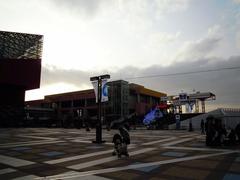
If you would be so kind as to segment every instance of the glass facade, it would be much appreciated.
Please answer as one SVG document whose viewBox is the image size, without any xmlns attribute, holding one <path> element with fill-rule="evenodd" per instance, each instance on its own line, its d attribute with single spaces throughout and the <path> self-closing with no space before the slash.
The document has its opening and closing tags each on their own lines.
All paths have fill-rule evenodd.
<svg viewBox="0 0 240 180">
<path fill-rule="evenodd" d="M 41 59 L 42 51 L 43 40 L 43 36 L 42 35 L 38 35 L 22 33 L 0 31 L 0 59 Z"/>
</svg>

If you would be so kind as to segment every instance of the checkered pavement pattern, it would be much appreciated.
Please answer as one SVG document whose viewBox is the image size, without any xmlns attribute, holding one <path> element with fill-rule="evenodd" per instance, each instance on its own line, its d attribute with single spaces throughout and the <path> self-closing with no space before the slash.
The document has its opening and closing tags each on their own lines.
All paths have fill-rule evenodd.
<svg viewBox="0 0 240 180">
<path fill-rule="evenodd" d="M 91 142 L 95 139 L 95 128 L 89 132 L 84 129 L 29 128 L 17 129 L 0 129 L 0 179 L 6 180 L 11 179 L 96 179 L 104 180 L 113 179 L 145 179 L 212 179 L 240 179 L 240 152 L 239 145 L 232 147 L 220 147 L 210 148 L 205 146 L 205 136 L 198 132 L 189 132 L 181 130 L 177 131 L 171 130 L 130 130 L 131 142 L 129 149 L 130 157 L 123 157 L 119 159 L 112 155 L 113 148 L 112 137 L 118 131 L 114 130 L 109 131 L 103 130 L 103 139 L 107 143 L 99 144 L 95 144 Z"/>
</svg>

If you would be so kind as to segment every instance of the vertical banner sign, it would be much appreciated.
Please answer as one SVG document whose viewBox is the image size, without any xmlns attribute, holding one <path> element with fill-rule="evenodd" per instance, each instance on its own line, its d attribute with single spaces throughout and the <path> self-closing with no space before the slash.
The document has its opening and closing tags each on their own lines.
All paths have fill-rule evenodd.
<svg viewBox="0 0 240 180">
<path fill-rule="evenodd" d="M 94 90 L 96 99 L 96 103 L 98 103 L 98 81 L 92 81 L 92 83 Z"/>
<path fill-rule="evenodd" d="M 108 92 L 107 79 L 103 79 L 102 82 L 102 91 L 101 102 L 105 102 L 108 101 Z"/>
</svg>

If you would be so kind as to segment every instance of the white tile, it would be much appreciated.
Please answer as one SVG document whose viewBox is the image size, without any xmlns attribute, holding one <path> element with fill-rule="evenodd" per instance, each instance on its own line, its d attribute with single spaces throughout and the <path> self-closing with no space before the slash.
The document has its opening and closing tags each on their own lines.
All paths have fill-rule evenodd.
<svg viewBox="0 0 240 180">
<path fill-rule="evenodd" d="M 65 162 L 69 161 L 76 160 L 84 158 L 86 158 L 99 155 L 107 154 L 113 152 L 113 149 L 110 150 L 100 151 L 92 153 L 80 155 L 74 156 L 63 158 L 53 160 L 47 161 L 43 162 L 45 163 L 50 164 L 56 164 Z"/>
<path fill-rule="evenodd" d="M 0 155 L 0 163 L 8 165 L 15 167 L 25 166 L 28 165 L 35 164 L 35 162 L 33 162 L 21 159 L 11 157 L 2 155 Z"/>
<path fill-rule="evenodd" d="M 28 176 L 24 176 L 12 179 L 13 180 L 32 180 L 38 178 L 38 176 L 32 175 L 26 175 Z"/>
<path fill-rule="evenodd" d="M 125 170 L 142 168 L 152 166 L 167 164 L 182 162 L 187 161 L 198 159 L 203 159 L 205 158 L 217 156 L 229 154 L 239 152 L 237 151 L 230 151 L 228 152 L 223 152 L 211 154 L 200 155 L 185 157 L 181 158 L 177 158 L 168 160 L 159 161 L 148 163 L 144 163 L 131 165 L 119 167 L 102 169 L 89 171 L 81 172 L 78 173 L 71 176 L 73 178 L 77 178 L 82 179 L 82 177 L 87 176 L 85 177 L 100 174 L 102 174 L 116 172 Z M 57 179 L 56 177 L 55 179 Z"/>
<path fill-rule="evenodd" d="M 87 176 L 83 176 L 79 177 L 80 172 L 74 171 L 70 171 L 68 172 L 52 176 L 45 177 L 44 176 L 45 180 L 52 179 L 62 179 L 77 180 L 81 179 L 82 180 L 111 180 L 111 179 L 103 177 L 92 175 Z"/>
<path fill-rule="evenodd" d="M 4 144 L 0 145 L 0 147 L 5 148 L 17 147 L 22 146 L 26 146 L 37 145 L 48 144 L 52 144 L 62 142 L 66 142 L 64 141 L 59 141 L 61 140 L 57 141 L 54 141 L 50 140 L 52 141 L 47 140 L 43 140 L 41 141 L 37 141 L 31 142 L 33 141 L 29 142 L 22 142 L 11 144 Z"/>
<path fill-rule="evenodd" d="M 105 163 L 110 162 L 116 160 L 118 160 L 117 156 L 112 156 L 110 157 L 104 158 L 92 161 L 87 162 L 74 165 L 70 166 L 68 166 L 68 168 L 76 170 L 79 170 L 85 168 L 94 166 Z M 132 156 L 144 153 L 155 150 L 157 148 L 145 148 L 143 149 L 142 149 L 135 151 L 129 153 L 130 156 Z"/>
<path fill-rule="evenodd" d="M 178 138 L 174 137 L 170 137 L 170 138 L 158 140 L 145 143 L 141 144 L 144 145 L 150 145 L 159 143 L 169 141 L 176 139 Z"/>
<path fill-rule="evenodd" d="M 182 139 L 174 141 L 160 145 L 163 146 L 168 146 L 175 145 L 180 143 L 189 141 L 195 139 L 193 138 L 186 138 Z"/>
<path fill-rule="evenodd" d="M 0 171 L 0 175 L 9 173 L 17 171 L 16 170 L 11 168 L 7 168 L 5 169 L 1 169 Z"/>
</svg>

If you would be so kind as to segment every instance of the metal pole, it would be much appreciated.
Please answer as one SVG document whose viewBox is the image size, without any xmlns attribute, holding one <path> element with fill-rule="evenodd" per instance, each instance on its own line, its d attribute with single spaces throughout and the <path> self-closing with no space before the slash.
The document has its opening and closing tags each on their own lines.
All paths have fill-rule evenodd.
<svg viewBox="0 0 240 180">
<path fill-rule="evenodd" d="M 110 77 L 111 76 L 107 74 L 105 75 L 92 77 L 91 76 L 90 81 L 96 81 L 99 83 L 97 84 L 98 90 L 97 98 L 98 102 L 98 116 L 96 124 L 96 141 L 93 141 L 93 143 L 103 143 L 106 141 L 102 141 L 102 112 L 101 106 L 102 92 L 102 79 L 109 79 Z"/>
<path fill-rule="evenodd" d="M 98 120 L 96 130 L 96 142 L 98 143 L 102 143 L 102 132 L 101 117 L 101 99 L 102 91 L 101 93 L 102 89 L 102 81 L 99 77 L 98 84 Z"/>
</svg>

